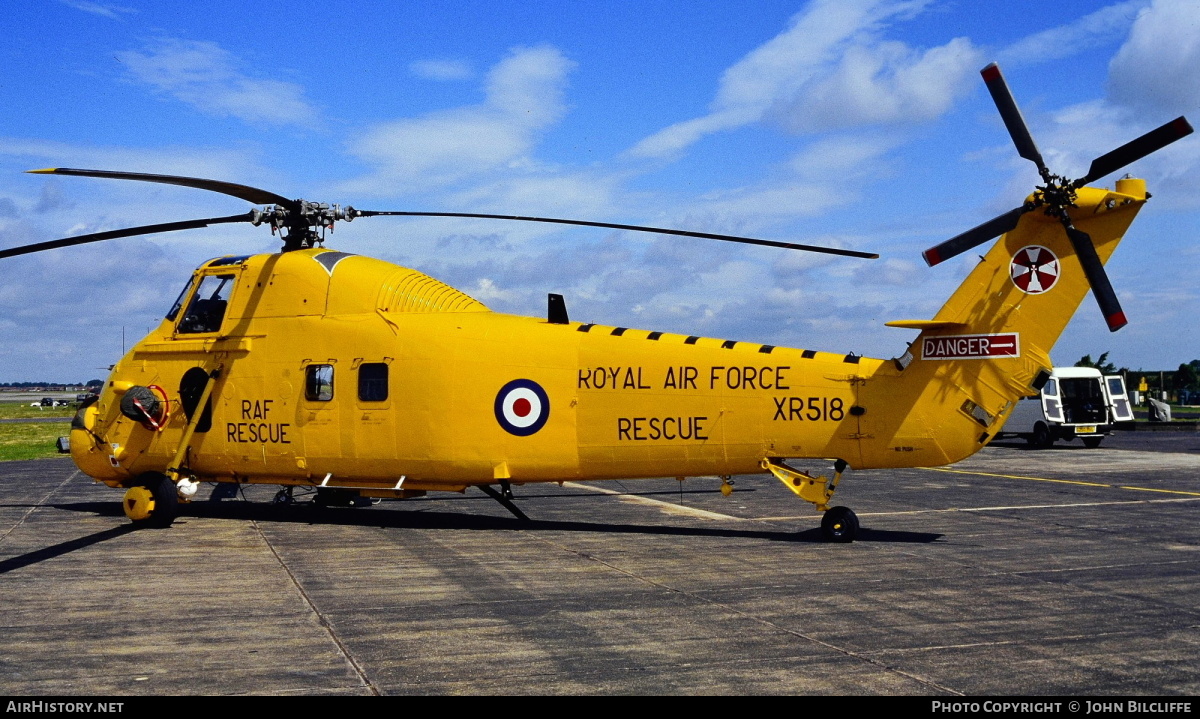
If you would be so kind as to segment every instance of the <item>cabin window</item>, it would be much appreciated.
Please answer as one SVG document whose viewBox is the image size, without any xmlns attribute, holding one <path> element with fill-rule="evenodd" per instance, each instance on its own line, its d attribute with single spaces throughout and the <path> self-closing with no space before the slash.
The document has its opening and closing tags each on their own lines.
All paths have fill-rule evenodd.
<svg viewBox="0 0 1200 719">
<path fill-rule="evenodd" d="M 305 396 L 308 401 L 329 401 L 333 399 L 333 385 L 334 369 L 332 365 L 323 364 L 309 365 L 306 368 Z"/>
<path fill-rule="evenodd" d="M 1058 393 L 1057 384 L 1055 380 L 1051 379 L 1052 380 L 1047 381 L 1042 390 L 1042 394 L 1050 396 L 1056 396 Z"/>
<path fill-rule="evenodd" d="M 359 366 L 358 387 L 358 397 L 361 402 L 381 402 L 388 399 L 388 365 L 384 363 L 364 363 Z"/>
<path fill-rule="evenodd" d="M 234 283 L 234 275 L 207 275 L 202 278 L 184 315 L 177 327 L 178 333 L 206 333 L 219 331 L 227 306 L 228 299 Z"/>
</svg>

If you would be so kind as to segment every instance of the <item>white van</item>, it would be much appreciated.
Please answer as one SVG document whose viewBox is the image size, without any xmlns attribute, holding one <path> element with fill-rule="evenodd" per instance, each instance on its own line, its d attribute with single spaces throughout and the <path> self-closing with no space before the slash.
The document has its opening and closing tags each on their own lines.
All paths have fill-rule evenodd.
<svg viewBox="0 0 1200 719">
<path fill-rule="evenodd" d="M 1048 447 L 1060 439 L 1068 441 L 1077 437 L 1089 448 L 1097 447 L 1117 422 L 1132 421 L 1134 417 L 1123 378 L 1118 375 L 1103 376 L 1098 369 L 1085 367 L 1055 367 L 1038 395 L 1022 399 L 1013 410 L 998 436 L 1016 436 L 1024 438 L 1036 447 Z"/>
</svg>

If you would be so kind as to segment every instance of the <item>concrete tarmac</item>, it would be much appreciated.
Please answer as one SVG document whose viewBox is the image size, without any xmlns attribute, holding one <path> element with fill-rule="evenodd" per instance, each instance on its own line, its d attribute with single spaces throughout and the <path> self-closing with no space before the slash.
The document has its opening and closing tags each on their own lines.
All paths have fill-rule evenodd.
<svg viewBox="0 0 1200 719">
<path fill-rule="evenodd" d="M 864 529 L 852 545 L 821 542 L 818 515 L 772 477 L 737 477 L 734 495 L 723 497 L 714 478 L 515 486 L 518 506 L 534 521 L 523 523 L 478 490 L 354 509 L 272 505 L 273 487 L 251 487 L 237 500 L 191 503 L 170 528 L 132 531 L 120 508 L 121 491 L 94 484 L 65 459 L 0 463 L 0 692 L 23 696 L 519 694 L 1060 695 L 1064 696 L 1200 695 L 1200 432 L 1117 433 L 1094 451 L 1075 444 L 1035 451 L 1018 442 L 996 444 L 952 468 L 846 473 L 835 502 L 856 510 Z"/>
</svg>

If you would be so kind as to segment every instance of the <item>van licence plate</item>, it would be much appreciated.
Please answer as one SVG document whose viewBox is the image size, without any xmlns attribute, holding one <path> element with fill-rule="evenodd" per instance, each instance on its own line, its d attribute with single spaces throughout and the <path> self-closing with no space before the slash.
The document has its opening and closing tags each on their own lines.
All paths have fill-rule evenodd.
<svg viewBox="0 0 1200 719">
<path fill-rule="evenodd" d="M 1096 433 L 1097 429 L 1096 426 L 1078 426 L 1074 429 L 1076 434 L 1087 434 Z"/>
</svg>

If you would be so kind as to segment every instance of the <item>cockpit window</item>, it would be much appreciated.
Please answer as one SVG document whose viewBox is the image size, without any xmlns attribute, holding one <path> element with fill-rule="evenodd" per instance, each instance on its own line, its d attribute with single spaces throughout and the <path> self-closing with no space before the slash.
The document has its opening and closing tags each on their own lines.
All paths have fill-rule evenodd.
<svg viewBox="0 0 1200 719">
<path fill-rule="evenodd" d="M 176 328 L 179 333 L 202 333 L 219 331 L 227 306 L 228 299 L 234 283 L 234 275 L 208 275 L 203 277 L 183 317 Z"/>
<path fill-rule="evenodd" d="M 194 278 L 190 278 L 182 290 L 169 311 L 166 316 L 167 321 L 174 321 L 182 308 L 183 303 L 187 296 L 194 282 Z"/>
</svg>

